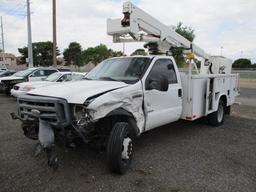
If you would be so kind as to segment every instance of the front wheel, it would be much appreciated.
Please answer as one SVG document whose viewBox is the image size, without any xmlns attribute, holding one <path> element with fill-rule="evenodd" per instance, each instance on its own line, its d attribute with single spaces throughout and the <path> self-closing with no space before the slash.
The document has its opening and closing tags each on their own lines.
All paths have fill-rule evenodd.
<svg viewBox="0 0 256 192">
<path fill-rule="evenodd" d="M 108 142 L 107 151 L 108 164 L 112 172 L 122 174 L 124 174 L 130 166 L 133 155 L 133 142 L 134 138 L 128 123 L 124 122 L 119 122 L 114 125 L 114 126 L 110 134 Z"/>
<path fill-rule="evenodd" d="M 224 121 L 225 109 L 224 103 L 221 99 L 219 102 L 219 103 L 217 111 L 216 111 L 212 113 L 207 116 L 208 124 L 214 126 L 218 126 L 222 125 Z"/>
</svg>

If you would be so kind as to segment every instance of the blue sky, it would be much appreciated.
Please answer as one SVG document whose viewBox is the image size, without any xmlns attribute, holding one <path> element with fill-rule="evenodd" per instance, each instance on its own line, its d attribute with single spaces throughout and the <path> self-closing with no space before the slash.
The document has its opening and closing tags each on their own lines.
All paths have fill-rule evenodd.
<svg viewBox="0 0 256 192">
<path fill-rule="evenodd" d="M 12 1 L 8 1 L 0 0 L 1 4 L 0 5 L 0 12 L 1 12 L 8 15 L 13 15 L 19 17 L 23 17 L 27 14 L 26 13 L 25 1 L 21 2 L 23 1 L 18 2 Z"/>
<path fill-rule="evenodd" d="M 220 47 L 224 47 L 223 50 L 224 55 L 233 59 L 240 57 L 246 57 L 256 62 L 256 18 L 256 14 L 255 9 L 256 5 L 256 1 L 252 0 L 207 0 L 194 0 L 192 4 L 190 0 L 183 0 L 179 1 L 173 0 L 133 0 L 132 2 L 167 25 L 175 25 L 180 21 L 194 29 L 196 36 L 195 42 L 209 53 L 213 55 L 220 55 Z M 68 46 L 69 42 L 74 41 L 80 42 L 84 48 L 96 45 L 100 43 L 104 43 L 114 49 L 122 50 L 122 45 L 112 43 L 112 39 L 106 35 L 106 19 L 122 17 L 122 1 L 116 0 L 86 0 L 57 0 L 57 32 L 58 45 L 61 51 Z M 3 17 L 5 33 L 5 39 L 6 51 L 18 54 L 17 48 L 26 46 L 26 13 L 25 0 L 0 0 L 0 13 Z M 40 41 L 51 40 L 51 0 L 31 0 L 32 22 L 32 37 L 33 41 Z M 142 47 L 142 44 L 126 44 L 127 54 L 138 48 Z"/>
</svg>

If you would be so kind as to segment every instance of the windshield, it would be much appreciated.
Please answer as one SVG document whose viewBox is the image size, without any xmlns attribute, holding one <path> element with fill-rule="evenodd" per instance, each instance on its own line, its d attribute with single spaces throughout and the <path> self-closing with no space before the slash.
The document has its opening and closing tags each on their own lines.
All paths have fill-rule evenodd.
<svg viewBox="0 0 256 192">
<path fill-rule="evenodd" d="M 119 81 L 123 81 L 127 83 L 131 83 L 135 82 L 140 78 L 141 78 L 149 63 L 150 59 L 151 58 L 145 57 L 127 57 L 125 58 L 115 58 L 103 61 L 103 62 L 98 65 L 91 71 L 86 75 L 86 79 L 99 80 L 108 80 Z"/>
<path fill-rule="evenodd" d="M 56 82 L 62 74 L 58 72 L 54 73 L 48 76 L 45 80 L 45 81 Z"/>
<path fill-rule="evenodd" d="M 72 80 L 73 81 L 78 81 L 83 79 L 84 78 L 84 74 L 72 73 L 72 78 L 71 76 Z"/>
<path fill-rule="evenodd" d="M 36 69 L 30 68 L 25 70 L 17 72 L 12 76 L 21 77 L 25 77 L 34 71 Z"/>
</svg>

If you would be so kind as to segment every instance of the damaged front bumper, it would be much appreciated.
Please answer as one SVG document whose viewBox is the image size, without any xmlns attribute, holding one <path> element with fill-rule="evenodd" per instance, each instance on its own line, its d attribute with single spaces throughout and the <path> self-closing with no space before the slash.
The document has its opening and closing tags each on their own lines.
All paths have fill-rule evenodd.
<svg viewBox="0 0 256 192">
<path fill-rule="evenodd" d="M 25 136 L 31 139 L 36 140 L 40 140 L 36 147 L 35 156 L 36 156 L 42 151 L 46 152 L 48 160 L 48 164 L 56 169 L 57 157 L 54 152 L 55 141 L 58 139 L 59 140 L 66 142 L 66 132 L 65 128 L 71 124 L 71 111 L 68 103 L 64 99 L 35 96 L 29 95 L 25 95 L 17 98 L 18 105 L 18 116 L 13 113 L 11 115 L 13 119 L 18 119 L 22 121 L 22 128 Z"/>
<path fill-rule="evenodd" d="M 55 140 L 56 136 L 55 135 L 55 130 L 53 126 L 52 128 L 52 125 L 46 121 L 41 119 L 39 119 L 39 123 L 35 121 L 23 121 L 18 115 L 17 117 L 14 113 L 10 113 L 13 119 L 18 119 L 22 121 L 22 128 L 24 132 L 24 135 L 29 138 L 35 140 L 39 140 L 39 144 L 38 142 L 35 149 L 35 157 L 39 155 L 40 153 L 44 151 L 46 153 L 48 161 L 48 165 L 54 169 L 52 170 L 57 170 L 58 166 L 58 158 L 55 152 Z M 37 113 L 38 115 L 41 113 Z"/>
<path fill-rule="evenodd" d="M 86 143 L 88 143 L 94 139 L 95 139 L 94 131 L 95 131 L 94 123 L 91 118 L 88 114 L 84 116 L 80 120 L 74 119 L 74 106 L 67 103 L 66 99 L 28 95 L 17 97 L 18 115 L 15 115 L 13 112 L 11 115 L 13 119 L 19 119 L 22 123 L 22 128 L 25 136 L 31 139 L 39 141 L 35 149 L 35 156 L 38 156 L 42 151 L 46 152 L 48 160 L 48 165 L 54 168 L 58 167 L 56 164 L 58 163 L 58 159 L 55 150 L 55 146 L 59 144 L 64 145 L 68 147 L 74 147 L 76 139 L 82 140 Z"/>
</svg>

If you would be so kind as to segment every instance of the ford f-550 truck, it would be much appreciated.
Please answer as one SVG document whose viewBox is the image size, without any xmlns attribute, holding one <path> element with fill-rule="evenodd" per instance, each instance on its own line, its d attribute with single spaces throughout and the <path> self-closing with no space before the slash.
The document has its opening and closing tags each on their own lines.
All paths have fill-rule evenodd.
<svg viewBox="0 0 256 192">
<path fill-rule="evenodd" d="M 230 106 L 234 103 L 235 97 L 238 94 L 237 75 L 192 75 L 190 81 L 190 86 L 188 89 L 188 75 L 184 74 L 180 74 L 173 58 L 166 56 L 151 56 L 139 57 L 136 56 L 132 57 L 124 57 L 108 59 L 104 61 L 87 74 L 87 80 L 78 82 L 69 82 L 64 85 L 63 84 L 53 85 L 30 91 L 27 95 L 18 98 L 18 113 L 23 122 L 22 126 L 26 136 L 33 139 L 39 139 L 43 148 L 52 148 L 56 140 L 60 138 L 66 142 L 73 141 L 78 137 L 83 139 L 85 143 L 98 142 L 103 146 L 107 146 L 107 154 L 110 166 L 113 171 L 123 173 L 129 166 L 132 156 L 134 139 L 142 133 L 163 125 L 182 119 L 191 121 L 206 116 L 210 125 L 218 126 L 222 124 L 224 120 L 224 115 L 230 113 Z"/>
<path fill-rule="evenodd" d="M 105 60 L 88 73 L 85 81 L 53 85 L 33 90 L 18 98 L 18 116 L 13 115 L 14 118 L 19 118 L 22 122 L 22 127 L 25 135 L 30 138 L 39 140 L 38 151 L 43 149 L 47 152 L 49 165 L 55 166 L 58 160 L 53 147 L 60 142 L 72 144 L 78 137 L 87 143 L 93 143 L 105 147 L 109 166 L 112 171 L 119 173 L 124 173 L 130 165 L 134 150 L 134 140 L 144 132 L 181 119 L 192 121 L 206 116 L 210 125 L 219 126 L 224 122 L 225 114 L 230 114 L 230 108 L 239 92 L 238 83 L 238 75 L 231 73 L 231 61 L 223 57 L 215 57 L 209 56 L 190 42 L 180 36 L 173 30 L 166 27 L 129 2 L 124 4 L 123 12 L 126 17 L 122 20 L 108 20 L 108 34 L 113 35 L 115 41 L 128 40 L 123 38 L 122 34 L 129 33 L 135 41 L 150 39 L 147 45 L 151 54 L 147 56 L 118 57 Z M 169 49 L 168 45 L 173 46 L 182 46 L 190 49 L 191 53 L 187 54 L 187 59 L 190 67 L 188 73 L 180 73 L 172 56 L 155 55 Z M 203 57 L 200 72 L 192 74 L 193 53 Z M 139 29 L 151 34 L 147 36 L 137 35 L 136 24 L 139 24 Z M 145 24 L 151 22 L 151 26 Z M 135 16 L 141 18 L 136 20 Z"/>
</svg>

